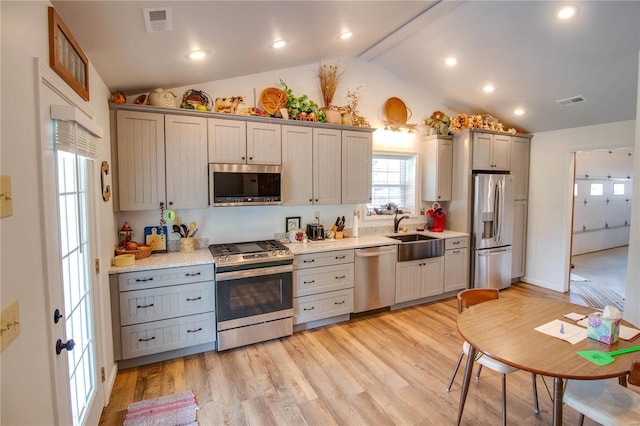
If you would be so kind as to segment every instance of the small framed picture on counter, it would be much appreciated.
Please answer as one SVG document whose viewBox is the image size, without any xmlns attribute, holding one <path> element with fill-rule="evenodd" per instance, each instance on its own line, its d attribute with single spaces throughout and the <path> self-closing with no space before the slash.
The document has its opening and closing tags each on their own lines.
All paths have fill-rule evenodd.
<svg viewBox="0 0 640 426">
<path fill-rule="evenodd" d="M 286 232 L 288 232 L 291 230 L 296 229 L 300 229 L 301 217 L 287 217 L 286 220 Z"/>
</svg>

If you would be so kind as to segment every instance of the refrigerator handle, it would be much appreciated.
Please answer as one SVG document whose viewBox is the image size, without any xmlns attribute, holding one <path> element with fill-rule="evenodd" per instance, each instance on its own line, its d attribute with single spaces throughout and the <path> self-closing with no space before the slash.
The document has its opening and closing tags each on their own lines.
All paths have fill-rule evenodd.
<svg viewBox="0 0 640 426">
<path fill-rule="evenodd" d="M 497 182 L 494 188 L 494 211 L 493 232 L 493 236 L 496 242 L 500 242 L 500 224 L 501 220 L 500 201 L 500 191 L 499 182 Z"/>
<path fill-rule="evenodd" d="M 502 179 L 497 182 L 496 200 L 498 207 L 496 215 L 497 219 L 497 223 L 496 242 L 501 243 L 503 239 L 503 224 L 505 204 L 505 181 L 506 180 Z"/>
</svg>

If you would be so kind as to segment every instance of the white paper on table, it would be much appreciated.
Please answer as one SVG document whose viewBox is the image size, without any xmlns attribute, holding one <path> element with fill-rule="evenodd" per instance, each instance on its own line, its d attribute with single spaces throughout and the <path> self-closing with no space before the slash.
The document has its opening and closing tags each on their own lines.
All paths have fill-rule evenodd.
<svg viewBox="0 0 640 426">
<path fill-rule="evenodd" d="M 571 312 L 571 313 L 566 314 L 562 315 L 566 318 L 577 322 L 587 317 L 587 315 Z"/>
<path fill-rule="evenodd" d="M 543 333 L 566 341 L 572 344 L 575 344 L 587 338 L 587 330 L 581 327 L 559 320 L 554 320 L 535 328 L 535 330 Z"/>
</svg>

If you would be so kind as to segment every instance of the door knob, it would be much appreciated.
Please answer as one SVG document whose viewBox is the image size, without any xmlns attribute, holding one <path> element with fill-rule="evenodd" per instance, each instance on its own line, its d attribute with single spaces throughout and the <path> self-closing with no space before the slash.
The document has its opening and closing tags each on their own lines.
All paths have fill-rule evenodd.
<svg viewBox="0 0 640 426">
<path fill-rule="evenodd" d="M 66 343 L 62 343 L 61 339 L 58 339 L 56 343 L 56 354 L 59 355 L 64 348 L 68 351 L 70 351 L 74 349 L 75 343 L 73 339 L 69 339 Z"/>
</svg>

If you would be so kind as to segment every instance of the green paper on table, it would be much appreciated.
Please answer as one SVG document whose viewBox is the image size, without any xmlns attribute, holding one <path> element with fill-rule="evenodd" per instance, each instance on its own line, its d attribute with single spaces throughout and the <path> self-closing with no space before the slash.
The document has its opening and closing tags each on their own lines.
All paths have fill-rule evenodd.
<svg viewBox="0 0 640 426">
<path fill-rule="evenodd" d="M 577 354 L 586 359 L 592 362 L 597 365 L 602 366 L 610 364 L 614 362 L 615 360 L 614 356 L 628 353 L 638 351 L 640 351 L 640 346 L 628 348 L 610 352 L 605 352 L 597 350 L 590 350 L 578 351 Z"/>
</svg>

